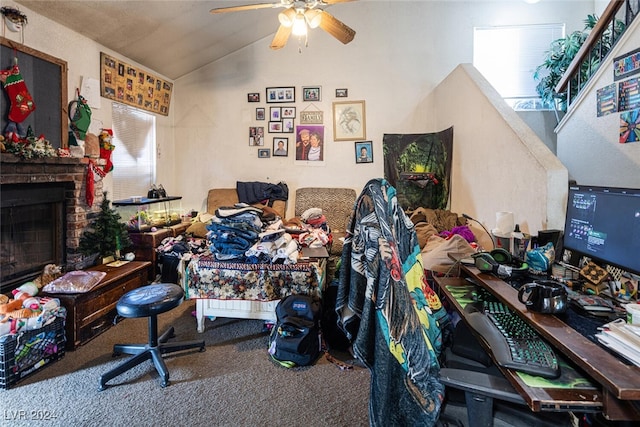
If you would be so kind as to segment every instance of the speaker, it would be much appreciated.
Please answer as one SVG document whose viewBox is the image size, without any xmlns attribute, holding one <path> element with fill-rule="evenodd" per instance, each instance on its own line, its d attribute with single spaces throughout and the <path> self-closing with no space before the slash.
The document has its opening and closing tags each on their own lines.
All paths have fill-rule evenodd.
<svg viewBox="0 0 640 427">
<path fill-rule="evenodd" d="M 516 277 L 525 275 L 528 271 L 528 264 L 520 259 L 512 256 L 510 252 L 502 248 L 497 248 L 489 252 L 480 252 L 472 255 L 476 267 L 482 272 L 494 273 L 503 277 Z"/>
<path fill-rule="evenodd" d="M 563 230 L 552 229 L 550 230 L 542 230 L 538 231 L 537 243 L 540 248 L 550 242 L 553 244 L 555 251 L 555 261 L 561 261 L 563 253 Z"/>
</svg>

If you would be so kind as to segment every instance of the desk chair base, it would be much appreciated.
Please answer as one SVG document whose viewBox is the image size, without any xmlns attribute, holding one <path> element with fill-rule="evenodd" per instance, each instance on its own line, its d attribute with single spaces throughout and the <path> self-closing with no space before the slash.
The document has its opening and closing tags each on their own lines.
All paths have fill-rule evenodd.
<svg viewBox="0 0 640 427">
<path fill-rule="evenodd" d="M 149 343 L 145 344 L 118 344 L 114 345 L 113 357 L 117 356 L 121 354 L 132 354 L 134 356 L 124 362 L 101 376 L 99 382 L 99 390 L 102 391 L 107 388 L 107 382 L 147 360 L 152 359 L 155 368 L 161 379 L 161 385 L 163 388 L 169 385 L 169 372 L 161 355 L 165 354 L 189 349 L 198 348 L 202 352 L 206 350 L 204 340 L 197 340 L 171 343 L 167 343 L 168 339 L 175 337 L 173 326 L 171 327 L 158 338 L 157 335 L 157 316 L 154 315 L 149 317 Z"/>
</svg>

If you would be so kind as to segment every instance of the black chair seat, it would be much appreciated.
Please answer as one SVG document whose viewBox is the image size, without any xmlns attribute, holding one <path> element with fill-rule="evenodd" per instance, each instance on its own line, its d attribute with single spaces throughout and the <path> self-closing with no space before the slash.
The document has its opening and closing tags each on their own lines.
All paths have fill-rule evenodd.
<svg viewBox="0 0 640 427">
<path fill-rule="evenodd" d="M 120 316 L 131 318 L 146 317 L 166 312 L 178 306 L 182 302 L 184 293 L 181 287 L 174 284 L 161 283 L 137 288 L 127 293 L 121 297 L 116 306 L 117 311 Z"/>
<path fill-rule="evenodd" d="M 168 339 L 174 337 L 174 330 L 172 326 L 159 337 L 157 331 L 157 315 L 170 310 L 180 305 L 183 300 L 184 293 L 181 287 L 175 284 L 163 283 L 159 284 L 153 284 L 132 290 L 121 297 L 116 305 L 117 312 L 121 317 L 129 318 L 148 317 L 148 331 L 149 341 L 145 344 L 114 344 L 114 356 L 124 353 L 135 355 L 129 359 L 101 376 L 99 382 L 99 390 L 101 391 L 107 388 L 107 382 L 150 358 L 153 362 L 154 366 L 161 378 L 161 386 L 166 387 L 169 383 L 169 373 L 162 357 L 165 354 L 188 349 L 197 348 L 201 351 L 205 350 L 204 340 L 198 340 L 168 343 Z"/>
</svg>

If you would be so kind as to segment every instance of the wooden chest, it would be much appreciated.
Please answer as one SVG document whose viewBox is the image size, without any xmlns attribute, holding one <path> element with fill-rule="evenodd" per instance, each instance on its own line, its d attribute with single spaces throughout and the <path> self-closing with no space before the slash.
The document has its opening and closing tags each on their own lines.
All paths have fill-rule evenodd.
<svg viewBox="0 0 640 427">
<path fill-rule="evenodd" d="M 129 291 L 148 284 L 150 263 L 143 261 L 133 261 L 118 267 L 110 267 L 102 265 L 87 269 L 106 272 L 104 279 L 94 288 L 90 292 L 74 294 L 42 294 L 52 297 L 58 298 L 67 311 L 66 323 L 65 328 L 67 341 L 66 346 L 67 350 L 72 350 L 85 343 L 111 327 L 115 322 L 117 313 L 116 304 L 120 297 Z"/>
</svg>

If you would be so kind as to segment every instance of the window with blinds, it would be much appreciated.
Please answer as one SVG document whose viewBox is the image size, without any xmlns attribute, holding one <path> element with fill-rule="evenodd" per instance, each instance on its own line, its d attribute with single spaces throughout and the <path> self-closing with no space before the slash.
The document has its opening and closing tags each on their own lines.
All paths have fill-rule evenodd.
<svg viewBox="0 0 640 427">
<path fill-rule="evenodd" d="M 565 24 L 541 24 L 535 25 L 484 27 L 474 27 L 473 64 L 495 88 L 510 106 L 518 110 L 547 110 L 547 106 L 543 106 L 536 89 L 537 82 L 533 77 L 536 68 L 543 63 L 545 54 L 549 49 L 552 41 L 564 37 L 565 31 Z"/>
<path fill-rule="evenodd" d="M 155 181 L 155 155 L 156 149 L 155 116 L 132 107 L 114 102 L 112 106 L 113 142 L 116 147 L 112 154 L 114 166 L 113 172 L 113 195 L 108 198 L 112 200 L 126 199 L 132 196 L 146 196 L 149 189 Z"/>
</svg>

